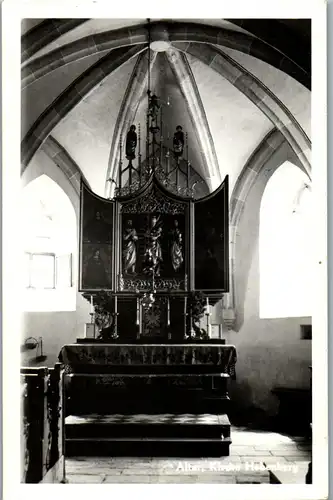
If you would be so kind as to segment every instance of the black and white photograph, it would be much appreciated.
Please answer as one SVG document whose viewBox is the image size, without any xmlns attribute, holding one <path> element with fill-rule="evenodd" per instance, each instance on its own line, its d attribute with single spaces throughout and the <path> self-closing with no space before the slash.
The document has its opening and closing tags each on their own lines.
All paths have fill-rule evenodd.
<svg viewBox="0 0 333 500">
<path fill-rule="evenodd" d="M 19 211 L 11 232 L 20 234 L 16 244 L 19 272 L 16 296 L 10 278 L 7 300 L 13 299 L 12 311 L 20 316 L 20 331 L 4 329 L 4 336 L 17 338 L 19 390 L 10 396 L 17 399 L 19 452 L 15 473 L 22 496 L 26 485 L 63 484 L 60 495 L 67 499 L 69 485 L 98 485 L 103 499 L 113 494 L 103 485 L 214 485 L 225 498 L 229 484 L 244 488 L 237 498 L 257 497 L 255 485 L 265 485 L 266 498 L 297 484 L 300 488 L 293 498 L 327 492 L 326 301 L 326 212 L 319 212 L 325 200 L 325 155 L 320 159 L 325 132 L 320 92 L 317 51 L 326 41 L 317 36 L 325 19 L 324 8 L 298 14 L 268 16 L 256 9 L 257 18 L 238 10 L 239 16 L 186 18 L 177 16 L 177 8 L 166 17 L 154 18 L 155 10 L 142 9 L 142 17 L 113 17 L 99 14 L 97 0 L 96 11 L 77 6 L 76 14 L 56 14 L 42 17 L 43 10 L 23 8 L 17 17 L 20 28 L 20 78 L 19 143 L 11 148 L 20 170 L 17 184 Z M 11 153 L 5 148 L 4 173 Z"/>
</svg>

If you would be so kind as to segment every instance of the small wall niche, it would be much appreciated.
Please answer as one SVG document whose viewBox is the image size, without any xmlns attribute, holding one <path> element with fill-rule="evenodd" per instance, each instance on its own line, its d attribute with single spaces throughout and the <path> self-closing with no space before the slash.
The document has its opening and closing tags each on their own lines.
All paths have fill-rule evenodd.
<svg viewBox="0 0 333 500">
<path fill-rule="evenodd" d="M 312 325 L 300 325 L 301 337 L 302 340 L 312 340 Z"/>
</svg>

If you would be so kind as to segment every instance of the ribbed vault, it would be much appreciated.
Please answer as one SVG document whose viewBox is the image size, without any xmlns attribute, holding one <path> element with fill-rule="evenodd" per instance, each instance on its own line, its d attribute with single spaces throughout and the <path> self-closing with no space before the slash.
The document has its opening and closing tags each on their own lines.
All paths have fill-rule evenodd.
<svg viewBox="0 0 333 500">
<path fill-rule="evenodd" d="M 257 57 L 291 75 L 310 89 L 310 74 L 304 69 L 287 56 L 272 46 L 255 37 L 237 31 L 231 32 L 225 29 L 191 23 L 173 22 L 163 22 L 154 23 L 152 30 L 153 36 L 152 40 L 168 40 L 172 42 L 190 42 L 209 43 L 214 45 L 223 46 L 238 50 Z M 22 69 L 22 82 L 24 86 L 43 76 L 56 68 L 78 59 L 103 50 L 110 50 L 135 44 L 148 43 L 148 33 L 145 25 L 136 25 L 129 28 L 122 28 L 84 37 L 29 62 Z"/>
<path fill-rule="evenodd" d="M 194 178 L 202 182 L 199 197 L 216 189 L 228 173 L 230 184 L 230 292 L 224 298 L 224 316 L 226 322 L 233 323 L 238 305 L 234 279 L 237 232 L 248 194 L 268 166 L 278 168 L 282 155 L 290 158 L 311 177 L 311 142 L 305 130 L 309 133 L 311 62 L 308 35 L 305 40 L 286 20 L 234 20 L 157 20 L 151 24 L 151 49 L 148 48 L 148 33 L 146 20 L 126 20 L 48 19 L 30 23 L 31 28 L 22 35 L 22 107 L 23 125 L 21 165 L 22 174 L 40 149 L 61 169 L 77 193 L 82 176 L 99 196 L 112 197 L 112 180 L 118 175 L 120 143 L 124 144 L 127 131 L 133 122 L 140 131 L 143 160 L 145 151 L 148 74 L 148 53 L 150 64 L 149 78 L 152 91 L 159 96 L 163 105 L 163 148 L 170 147 L 176 126 L 181 124 L 188 137 L 188 155 Z M 291 93 L 301 96 L 298 106 L 289 106 Z M 159 51 L 160 41 L 164 49 Z"/>
</svg>

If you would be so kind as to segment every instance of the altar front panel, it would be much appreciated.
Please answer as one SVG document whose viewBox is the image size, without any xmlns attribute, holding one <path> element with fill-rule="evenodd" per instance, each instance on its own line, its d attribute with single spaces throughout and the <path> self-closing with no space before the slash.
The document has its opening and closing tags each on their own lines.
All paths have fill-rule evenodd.
<svg viewBox="0 0 333 500">
<path fill-rule="evenodd" d="M 235 346 L 231 345 L 189 344 L 85 344 L 72 344 L 70 345 L 65 345 L 61 350 L 59 358 L 61 362 L 75 370 L 83 366 L 91 366 L 98 371 L 98 367 L 109 366 L 120 368 L 131 367 L 135 371 L 137 367 L 144 367 L 149 370 L 156 366 L 167 367 L 165 366 L 190 368 L 190 370 L 195 371 L 195 367 L 203 367 L 206 371 L 210 367 L 220 373 L 225 373 L 233 377 L 235 376 L 235 366 L 237 358 Z"/>
</svg>

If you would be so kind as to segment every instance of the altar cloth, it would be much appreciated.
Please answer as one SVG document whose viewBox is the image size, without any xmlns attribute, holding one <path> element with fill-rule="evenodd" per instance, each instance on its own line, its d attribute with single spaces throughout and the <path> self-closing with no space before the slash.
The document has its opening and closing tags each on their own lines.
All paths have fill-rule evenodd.
<svg viewBox="0 0 333 500">
<path fill-rule="evenodd" d="M 164 344 L 91 344 L 74 344 L 64 345 L 61 350 L 59 356 L 59 361 L 65 365 L 72 366 L 78 365 L 101 366 L 136 367 L 148 367 L 179 366 L 185 368 L 206 367 L 212 369 L 216 368 L 219 373 L 227 373 L 231 378 L 235 379 L 235 366 L 237 359 L 236 346 L 223 344 L 219 345 L 213 344 Z"/>
</svg>

